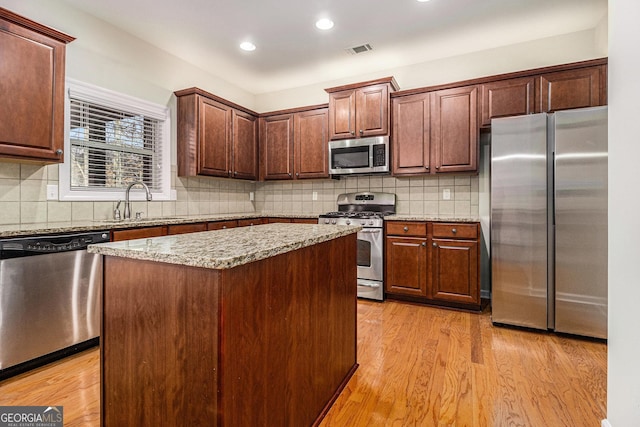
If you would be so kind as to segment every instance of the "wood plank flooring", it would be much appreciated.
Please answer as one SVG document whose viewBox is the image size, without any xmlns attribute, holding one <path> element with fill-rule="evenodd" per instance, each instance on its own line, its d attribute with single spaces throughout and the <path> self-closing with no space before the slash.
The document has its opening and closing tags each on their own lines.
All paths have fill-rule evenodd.
<svg viewBox="0 0 640 427">
<path fill-rule="evenodd" d="M 605 416 L 607 349 L 604 343 L 549 334 L 492 326 L 489 313 L 476 314 L 390 301 L 379 303 L 361 300 L 358 304 L 358 369 L 323 421 L 320 427 L 371 426 L 568 426 L 598 426 Z M 92 349 L 64 360 L 0 383 L 0 405 L 64 405 L 65 426 L 99 426 L 99 351 Z"/>
</svg>

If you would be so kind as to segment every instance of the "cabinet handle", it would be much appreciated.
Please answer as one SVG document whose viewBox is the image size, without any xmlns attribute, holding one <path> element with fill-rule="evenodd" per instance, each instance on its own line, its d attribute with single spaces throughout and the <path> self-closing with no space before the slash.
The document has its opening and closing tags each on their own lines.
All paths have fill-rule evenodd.
<svg viewBox="0 0 640 427">
<path fill-rule="evenodd" d="M 436 166 L 437 171 L 439 168 L 439 166 Z"/>
<path fill-rule="evenodd" d="M 422 242 L 421 245 L 424 247 L 426 247 L 426 242 Z"/>
<path fill-rule="evenodd" d="M 237 175 L 237 171 L 234 171 L 233 174 L 236 175 Z"/>
<path fill-rule="evenodd" d="M 296 176 L 297 177 L 299 177 L 299 173 L 297 171 Z"/>
<path fill-rule="evenodd" d="M 225 225 L 221 228 L 225 229 L 228 227 Z"/>
<path fill-rule="evenodd" d="M 63 150 L 61 149 L 57 149 L 55 153 L 58 155 L 62 155 L 63 154 Z"/>
<path fill-rule="evenodd" d="M 291 177 L 292 175 L 292 173 L 288 173 L 288 176 Z"/>
<path fill-rule="evenodd" d="M 452 231 L 453 234 L 456 234 L 457 233 L 457 229 L 455 228 L 453 228 Z"/>
<path fill-rule="evenodd" d="M 403 227 L 404 232 L 408 232 L 409 230 L 409 228 L 405 226 L 404 229 Z"/>
<path fill-rule="evenodd" d="M 355 131 L 352 130 L 350 131 L 351 135 L 355 135 Z"/>
<path fill-rule="evenodd" d="M 359 132 L 361 136 L 362 136 L 364 132 L 362 131 L 364 130 L 360 129 Z"/>
<path fill-rule="evenodd" d="M 435 242 L 433 242 L 432 245 L 433 247 L 437 247 L 437 243 Z"/>
</svg>

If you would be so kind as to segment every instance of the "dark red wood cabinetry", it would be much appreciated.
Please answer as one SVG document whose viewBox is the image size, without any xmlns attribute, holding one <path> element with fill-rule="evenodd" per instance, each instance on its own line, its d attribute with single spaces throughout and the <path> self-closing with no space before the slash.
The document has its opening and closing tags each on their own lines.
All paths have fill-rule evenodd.
<svg viewBox="0 0 640 427">
<path fill-rule="evenodd" d="M 175 92 L 178 108 L 177 142 L 178 176 L 207 176 L 228 177 L 251 180 L 258 180 L 258 123 L 257 114 L 199 89 L 191 88 Z"/>
<path fill-rule="evenodd" d="M 384 135 L 389 135 L 389 119 L 390 93 L 398 88 L 394 79 L 390 77 L 382 79 L 343 86 L 325 89 L 329 94 L 329 136 L 330 140 L 355 138 Z"/>
<path fill-rule="evenodd" d="M 2 98 L 0 105 L 0 158 L 7 158 L 37 163 L 61 163 L 64 159 L 64 111 L 65 57 L 66 44 L 74 40 L 75 38 L 35 22 L 0 7 L 0 91 Z"/>
<path fill-rule="evenodd" d="M 315 178 L 328 178 L 328 109 L 323 106 L 316 106 L 309 109 L 295 110 L 283 114 L 263 115 L 260 119 L 260 140 L 261 150 L 260 175 L 262 180 L 277 180 Z"/>
<path fill-rule="evenodd" d="M 461 307 L 477 310 L 481 307 L 479 269 L 479 223 L 444 223 L 389 221 L 384 224 L 386 229 L 385 254 L 385 292 L 388 298 L 407 299 L 412 301 Z"/>
</svg>

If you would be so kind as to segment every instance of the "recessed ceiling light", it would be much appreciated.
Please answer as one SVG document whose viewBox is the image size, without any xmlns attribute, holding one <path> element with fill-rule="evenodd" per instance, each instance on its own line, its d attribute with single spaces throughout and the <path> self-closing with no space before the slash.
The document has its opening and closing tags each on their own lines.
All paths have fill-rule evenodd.
<svg viewBox="0 0 640 427">
<path fill-rule="evenodd" d="M 416 0 L 419 2 L 427 2 L 430 0 Z"/>
<path fill-rule="evenodd" d="M 334 25 L 334 22 L 327 18 L 323 18 L 318 20 L 315 24 L 318 29 L 325 30 L 331 29 Z"/>
<path fill-rule="evenodd" d="M 253 43 L 247 41 L 240 43 L 240 48 L 246 51 L 253 51 L 257 48 L 256 47 Z"/>
</svg>

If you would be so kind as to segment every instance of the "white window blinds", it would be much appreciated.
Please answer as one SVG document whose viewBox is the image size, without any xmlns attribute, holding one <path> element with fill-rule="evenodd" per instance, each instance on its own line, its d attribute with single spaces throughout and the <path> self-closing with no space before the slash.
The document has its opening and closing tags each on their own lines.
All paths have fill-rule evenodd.
<svg viewBox="0 0 640 427">
<path fill-rule="evenodd" d="M 71 194 L 85 192 L 121 197 L 120 190 L 124 190 L 130 183 L 141 180 L 155 193 L 166 193 L 170 183 L 169 165 L 168 116 L 168 111 L 165 107 L 89 85 L 74 82 L 69 84 L 68 99 L 68 143 L 65 163 L 69 162 L 68 188 Z"/>
</svg>

